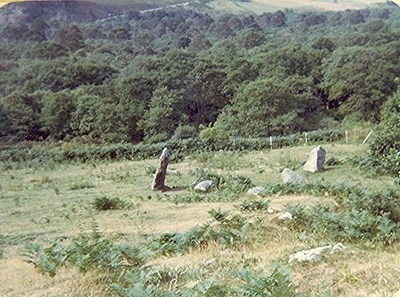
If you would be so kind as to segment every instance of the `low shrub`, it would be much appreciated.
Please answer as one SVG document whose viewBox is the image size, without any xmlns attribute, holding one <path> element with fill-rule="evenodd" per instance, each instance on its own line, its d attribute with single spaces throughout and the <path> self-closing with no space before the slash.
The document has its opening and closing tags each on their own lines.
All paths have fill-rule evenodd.
<svg viewBox="0 0 400 297">
<path fill-rule="evenodd" d="M 384 193 L 368 193 L 358 191 L 351 193 L 346 199 L 340 198 L 336 199 L 337 204 L 333 206 L 321 205 L 314 206 L 307 209 L 302 205 L 286 206 L 286 208 L 293 216 L 293 220 L 288 223 L 291 228 L 302 232 L 307 230 L 311 233 L 321 237 L 326 237 L 334 240 L 349 241 L 364 241 L 364 240 L 382 243 L 387 245 L 400 241 L 400 194 L 393 191 L 389 191 Z"/>
<path fill-rule="evenodd" d="M 334 196 L 338 198 L 348 197 L 352 193 L 361 191 L 362 190 L 354 186 L 350 186 L 343 184 L 330 184 L 318 182 L 316 183 L 274 183 L 268 184 L 264 186 L 265 189 L 262 194 L 263 196 L 282 195 L 304 194 L 318 196 Z"/>
<path fill-rule="evenodd" d="M 130 204 L 126 202 L 117 197 L 110 198 L 106 196 L 102 196 L 94 199 L 92 203 L 94 209 L 101 211 L 110 210 L 120 210 L 129 208 Z"/>
<path fill-rule="evenodd" d="M 65 246 L 58 242 L 46 248 L 36 243 L 30 243 L 25 246 L 25 250 L 23 254 L 26 262 L 33 264 L 38 272 L 55 276 L 57 268 L 61 266 L 72 265 L 78 268 L 80 272 L 86 272 L 90 270 L 110 271 L 115 273 L 120 272 L 128 268 L 137 268 L 143 265 L 151 255 L 149 251 L 138 246 L 127 244 L 118 244 L 106 238 L 97 232 L 89 234 L 82 234 L 78 237 L 73 239 Z"/>
<path fill-rule="evenodd" d="M 236 205 L 235 206 L 235 207 L 244 212 L 261 211 L 267 211 L 269 207 L 270 203 L 270 200 L 262 199 L 255 200 L 245 199 L 240 204 Z"/>
<path fill-rule="evenodd" d="M 83 181 L 81 182 L 76 182 L 72 184 L 69 186 L 69 190 L 81 190 L 93 188 L 96 186 L 91 182 L 87 181 Z"/>
</svg>

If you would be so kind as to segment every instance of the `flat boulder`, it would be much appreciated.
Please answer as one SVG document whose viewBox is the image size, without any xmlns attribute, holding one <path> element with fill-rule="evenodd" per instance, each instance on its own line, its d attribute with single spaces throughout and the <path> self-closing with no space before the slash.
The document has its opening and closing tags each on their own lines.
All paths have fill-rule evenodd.
<svg viewBox="0 0 400 297">
<path fill-rule="evenodd" d="M 283 182 L 286 183 L 300 183 L 304 182 L 304 179 L 300 174 L 293 171 L 291 169 L 285 168 L 282 172 L 281 174 Z"/>
<path fill-rule="evenodd" d="M 315 148 L 310 152 L 309 157 L 306 163 L 304 164 L 303 169 L 304 171 L 313 172 L 322 171 L 324 168 L 324 164 L 326 155 L 326 151 L 320 146 L 319 146 Z"/>
<path fill-rule="evenodd" d="M 196 191 L 202 192 L 206 192 L 213 186 L 214 182 L 211 180 L 206 180 L 204 181 L 203 181 L 197 184 L 194 188 Z"/>
<path fill-rule="evenodd" d="M 281 221 L 289 221 L 293 220 L 293 217 L 291 213 L 289 212 L 286 212 L 282 213 L 280 216 L 279 214 L 278 220 Z"/>
<path fill-rule="evenodd" d="M 247 194 L 251 195 L 260 196 L 261 196 L 261 195 L 265 190 L 265 188 L 261 187 L 254 187 L 250 188 L 247 192 Z"/>
<path fill-rule="evenodd" d="M 330 245 L 319 247 L 313 249 L 300 251 L 296 253 L 291 255 L 289 258 L 289 263 L 296 262 L 304 262 L 315 261 L 325 254 L 332 254 L 338 251 L 342 250 L 346 248 L 343 244 L 339 243 L 335 245 Z"/>
</svg>

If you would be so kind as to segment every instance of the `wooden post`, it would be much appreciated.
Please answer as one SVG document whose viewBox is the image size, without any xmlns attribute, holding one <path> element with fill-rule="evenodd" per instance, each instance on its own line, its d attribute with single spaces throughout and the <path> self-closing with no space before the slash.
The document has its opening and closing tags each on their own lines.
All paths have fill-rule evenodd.
<svg viewBox="0 0 400 297">
<path fill-rule="evenodd" d="M 372 134 L 373 132 L 373 131 L 372 129 L 362 143 L 363 144 L 365 144 L 368 140 Z"/>
<path fill-rule="evenodd" d="M 345 130 L 345 143 L 348 144 L 348 130 Z"/>
<path fill-rule="evenodd" d="M 304 132 L 305 138 L 305 143 L 308 143 L 308 133 L 306 132 Z"/>
<path fill-rule="evenodd" d="M 272 136 L 270 136 L 270 147 L 272 151 L 273 140 L 272 142 Z"/>
</svg>

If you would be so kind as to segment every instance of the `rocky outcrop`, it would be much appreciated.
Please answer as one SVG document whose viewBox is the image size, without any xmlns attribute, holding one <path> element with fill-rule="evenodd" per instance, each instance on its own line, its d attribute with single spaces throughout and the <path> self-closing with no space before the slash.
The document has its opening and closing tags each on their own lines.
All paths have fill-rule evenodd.
<svg viewBox="0 0 400 297">
<path fill-rule="evenodd" d="M 295 262 L 299 262 L 314 261 L 318 259 L 323 255 L 328 253 L 331 254 L 344 249 L 346 248 L 343 244 L 339 243 L 335 245 L 329 245 L 316 248 L 313 249 L 300 251 L 294 254 L 292 254 L 289 258 L 289 263 Z"/>
</svg>

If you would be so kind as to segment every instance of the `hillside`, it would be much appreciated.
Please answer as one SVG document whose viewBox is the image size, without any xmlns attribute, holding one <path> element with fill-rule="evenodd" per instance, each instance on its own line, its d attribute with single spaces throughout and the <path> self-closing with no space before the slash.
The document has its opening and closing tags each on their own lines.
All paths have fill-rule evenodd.
<svg viewBox="0 0 400 297">
<path fill-rule="evenodd" d="M 94 10 L 84 15 L 68 2 L 51 2 L 51 5 L 70 9 L 75 13 L 64 15 L 68 19 L 74 15 L 91 19 L 89 23 L 71 24 L 62 20 L 47 19 L 44 14 L 34 14 L 43 9 L 53 15 L 51 7 L 39 2 L 30 3 L 39 9 L 26 11 L 31 23 L 10 23 L 0 28 L 1 49 L 0 96 L 0 137 L 8 141 L 39 140 L 83 140 L 96 143 L 141 142 L 153 143 L 175 138 L 188 138 L 200 136 L 212 143 L 219 143 L 230 137 L 264 137 L 285 135 L 306 131 L 335 128 L 340 125 L 376 125 L 380 122 L 382 106 L 397 88 L 395 79 L 400 73 L 399 54 L 399 8 L 390 6 L 339 12 L 300 12 L 288 10 L 258 15 L 208 14 L 194 10 L 177 8 L 143 14 L 129 10 L 120 16 L 95 22 Z M 110 12 L 101 6 L 97 18 Z M 80 2 L 81 5 L 95 5 L 88 2 Z"/>
<path fill-rule="evenodd" d="M 138 11 L 144 9 L 155 7 L 151 2 L 141 1 L 136 1 L 122 5 L 119 5 L 122 3 L 104 3 L 92 1 L 56 1 L 48 1 L 23 1 L 10 3 L 0 8 L 0 24 L 6 25 L 13 23 L 29 23 L 39 17 L 40 17 L 49 21 L 57 20 L 55 21 L 80 22 L 91 22 L 99 19 L 103 19 L 115 15 L 119 15 L 128 10 L 134 10 Z"/>
<path fill-rule="evenodd" d="M 217 0 L 213 0 L 207 4 L 214 9 L 229 12 L 249 12 L 259 14 L 266 12 L 274 12 L 281 9 L 313 10 L 326 11 L 343 11 L 347 9 L 363 9 L 375 5 L 381 5 L 386 1 L 382 0 L 375 0 L 363 1 L 359 0 L 353 1 L 333 1 L 319 0 L 315 1 L 295 0 L 288 0 L 284 1 L 278 0 L 253 0 L 247 1 Z"/>
</svg>

